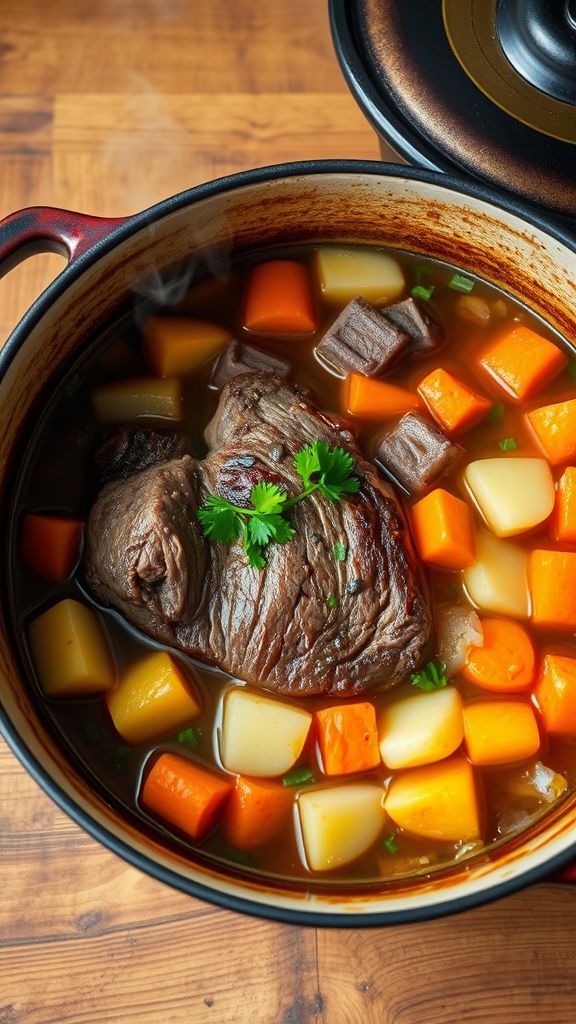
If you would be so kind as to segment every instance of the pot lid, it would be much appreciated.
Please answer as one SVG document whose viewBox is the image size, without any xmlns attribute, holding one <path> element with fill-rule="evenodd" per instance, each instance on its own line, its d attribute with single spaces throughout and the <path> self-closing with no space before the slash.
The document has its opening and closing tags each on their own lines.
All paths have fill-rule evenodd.
<svg viewBox="0 0 576 1024">
<path fill-rule="evenodd" d="M 576 216 L 576 0 L 355 0 L 332 0 L 332 21 L 335 40 L 345 74 L 368 115 L 392 146 L 410 161 L 443 170 L 466 172 L 543 207 Z"/>
</svg>

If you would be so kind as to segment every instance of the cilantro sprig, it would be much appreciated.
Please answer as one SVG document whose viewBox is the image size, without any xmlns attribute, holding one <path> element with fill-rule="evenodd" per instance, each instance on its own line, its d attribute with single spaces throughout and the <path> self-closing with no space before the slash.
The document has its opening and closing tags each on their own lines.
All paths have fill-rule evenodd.
<svg viewBox="0 0 576 1024">
<path fill-rule="evenodd" d="M 286 512 L 313 493 L 318 492 L 332 503 L 337 503 L 346 494 L 356 494 L 361 483 L 353 473 L 353 459 L 349 452 L 339 447 L 331 447 L 321 441 L 315 441 L 297 451 L 294 457 L 294 465 L 303 483 L 302 491 L 291 499 L 278 484 L 263 481 L 253 487 L 250 495 L 251 507 L 237 506 L 218 495 L 210 494 L 196 513 L 205 536 L 210 540 L 229 544 L 241 539 L 250 566 L 262 570 L 267 565 L 266 550 L 269 543 L 287 543 L 294 535 L 295 531 L 286 517 Z"/>
<path fill-rule="evenodd" d="M 411 684 L 418 687 L 422 690 L 428 692 L 438 690 L 444 688 L 448 682 L 448 678 L 446 674 L 446 664 L 437 657 L 427 663 L 422 669 L 414 673 L 410 676 Z"/>
</svg>

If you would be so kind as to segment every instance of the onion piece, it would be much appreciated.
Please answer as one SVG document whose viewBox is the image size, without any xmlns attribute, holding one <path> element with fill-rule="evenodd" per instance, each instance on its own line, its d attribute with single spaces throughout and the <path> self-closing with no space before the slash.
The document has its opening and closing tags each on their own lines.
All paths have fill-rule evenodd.
<svg viewBox="0 0 576 1024">
<path fill-rule="evenodd" d="M 475 610 L 463 604 L 443 604 L 438 606 L 436 613 L 436 627 L 438 656 L 446 666 L 446 672 L 449 677 L 460 671 L 466 662 L 467 651 L 471 645 L 479 647 L 483 646 L 483 633 L 479 617 Z"/>
</svg>

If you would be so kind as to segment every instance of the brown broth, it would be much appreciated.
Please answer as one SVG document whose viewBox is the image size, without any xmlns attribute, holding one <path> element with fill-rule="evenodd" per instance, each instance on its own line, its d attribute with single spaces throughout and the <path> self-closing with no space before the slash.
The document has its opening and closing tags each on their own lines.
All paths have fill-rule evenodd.
<svg viewBox="0 0 576 1024">
<path fill-rule="evenodd" d="M 267 877 L 300 879 L 320 885 L 369 884 L 382 879 L 428 873 L 464 856 L 481 856 L 548 808 L 542 800 L 518 800 L 513 791 L 521 775 L 538 760 L 563 775 L 571 789 L 576 783 L 576 745 L 543 739 L 542 749 L 533 761 L 505 767 L 476 770 L 485 796 L 485 844 L 431 842 L 412 837 L 390 823 L 390 829 L 363 857 L 331 873 L 313 874 L 305 867 L 297 820 L 273 842 L 244 854 L 226 846 L 217 827 L 199 846 L 203 856 Z M 95 383 L 150 372 L 141 351 L 139 331 L 130 319 L 104 337 L 98 350 L 67 381 L 49 407 L 33 437 L 19 479 L 13 531 L 23 513 L 30 510 L 85 516 L 95 495 L 92 460 L 99 430 L 89 412 L 89 393 Z M 158 749 L 186 752 L 175 732 L 143 747 L 129 748 L 118 739 L 102 698 L 53 700 L 42 697 L 24 640 L 27 621 L 56 600 L 68 595 L 95 604 L 76 577 L 59 587 L 43 581 L 20 565 L 16 535 L 11 574 L 13 613 L 27 672 L 42 714 L 71 757 L 104 795 L 145 827 L 180 849 L 197 849 L 183 836 L 175 834 L 139 806 L 137 793 L 148 758 Z M 505 406 L 504 418 L 497 423 L 488 419 L 459 437 L 469 460 L 503 455 L 497 443 L 504 437 L 515 437 L 520 447 L 508 457 L 540 453 L 523 422 L 526 407 L 514 407 L 484 373 L 473 371 L 474 359 L 495 328 L 478 328 L 459 319 L 454 308 L 459 295 L 447 286 L 455 268 L 394 252 L 404 268 L 407 281 L 413 283 L 416 270 L 436 285 L 430 309 L 444 326 L 449 340 L 439 354 L 400 364 L 388 379 L 413 389 L 420 378 L 440 364 Z M 312 388 L 320 407 L 342 413 L 342 382 L 323 368 L 314 357 L 313 347 L 340 309 L 326 306 L 316 336 L 308 340 L 260 336 L 244 331 L 241 324 L 242 295 L 247 266 L 264 258 L 294 258 L 312 264 L 312 246 L 251 254 L 222 276 L 196 284 L 178 305 L 162 313 L 211 319 L 228 327 L 233 334 L 287 356 L 295 363 L 294 381 Z M 198 675 L 204 703 L 203 715 L 195 722 L 202 735 L 191 756 L 200 762 L 223 770 L 218 760 L 218 721 L 223 694 L 233 684 L 227 676 L 179 655 Z M 207 389 L 209 364 L 185 382 L 186 416 L 182 428 L 190 434 L 199 457 L 206 451 L 201 432 L 215 410 L 218 396 Z M 99 608 L 110 636 L 119 672 L 147 650 L 160 646 L 142 636 L 111 610 Z M 528 325 L 560 345 L 566 343 L 522 305 L 479 280 L 473 293 L 491 303 L 504 301 L 508 313 L 502 323 L 514 320 Z M 319 783 L 331 785 L 353 780 L 384 782 L 392 773 L 383 766 L 360 775 L 323 779 L 315 745 L 310 739 L 298 763 L 310 765 Z M 437 601 L 463 594 L 461 572 L 426 569 L 432 593 Z M 574 396 L 574 384 L 565 372 L 537 395 L 529 408 Z M 532 631 L 537 649 L 575 652 L 574 638 Z M 514 544 L 552 546 L 547 522 L 531 532 L 514 537 Z M 358 432 L 364 450 L 369 453 L 384 424 L 360 425 Z M 441 484 L 466 497 L 461 467 Z M 451 680 L 463 695 L 490 696 L 458 676 Z M 334 704 L 335 699 L 311 698 L 298 702 L 311 711 Z M 389 853 L 381 840 L 395 832 L 398 852 Z M 378 710 L 391 696 L 384 694 L 370 697 Z M 415 690 L 405 683 L 394 695 Z"/>
</svg>

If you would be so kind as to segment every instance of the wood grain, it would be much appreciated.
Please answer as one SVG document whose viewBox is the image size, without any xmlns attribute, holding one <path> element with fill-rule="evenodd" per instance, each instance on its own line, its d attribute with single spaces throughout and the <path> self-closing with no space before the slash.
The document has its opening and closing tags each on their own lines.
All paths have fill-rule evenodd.
<svg viewBox="0 0 576 1024">
<path fill-rule="evenodd" d="M 461 916 L 420 925 L 353 932 L 294 928 L 228 913 L 171 890 L 130 867 L 80 830 L 43 794 L 4 745 L 0 746 L 0 1024 L 285 1024 L 576 1024 L 574 953 L 576 946 L 576 891 L 545 884 Z M 340 156 L 377 159 L 376 139 L 347 92 L 331 47 L 324 0 L 76 0 L 5 0 L 0 7 L 0 214 L 31 204 L 60 205 L 106 216 L 130 213 L 210 177 L 284 160 Z M 0 337 L 4 337 L 63 264 L 59 256 L 32 259 L 0 283 Z"/>
</svg>

